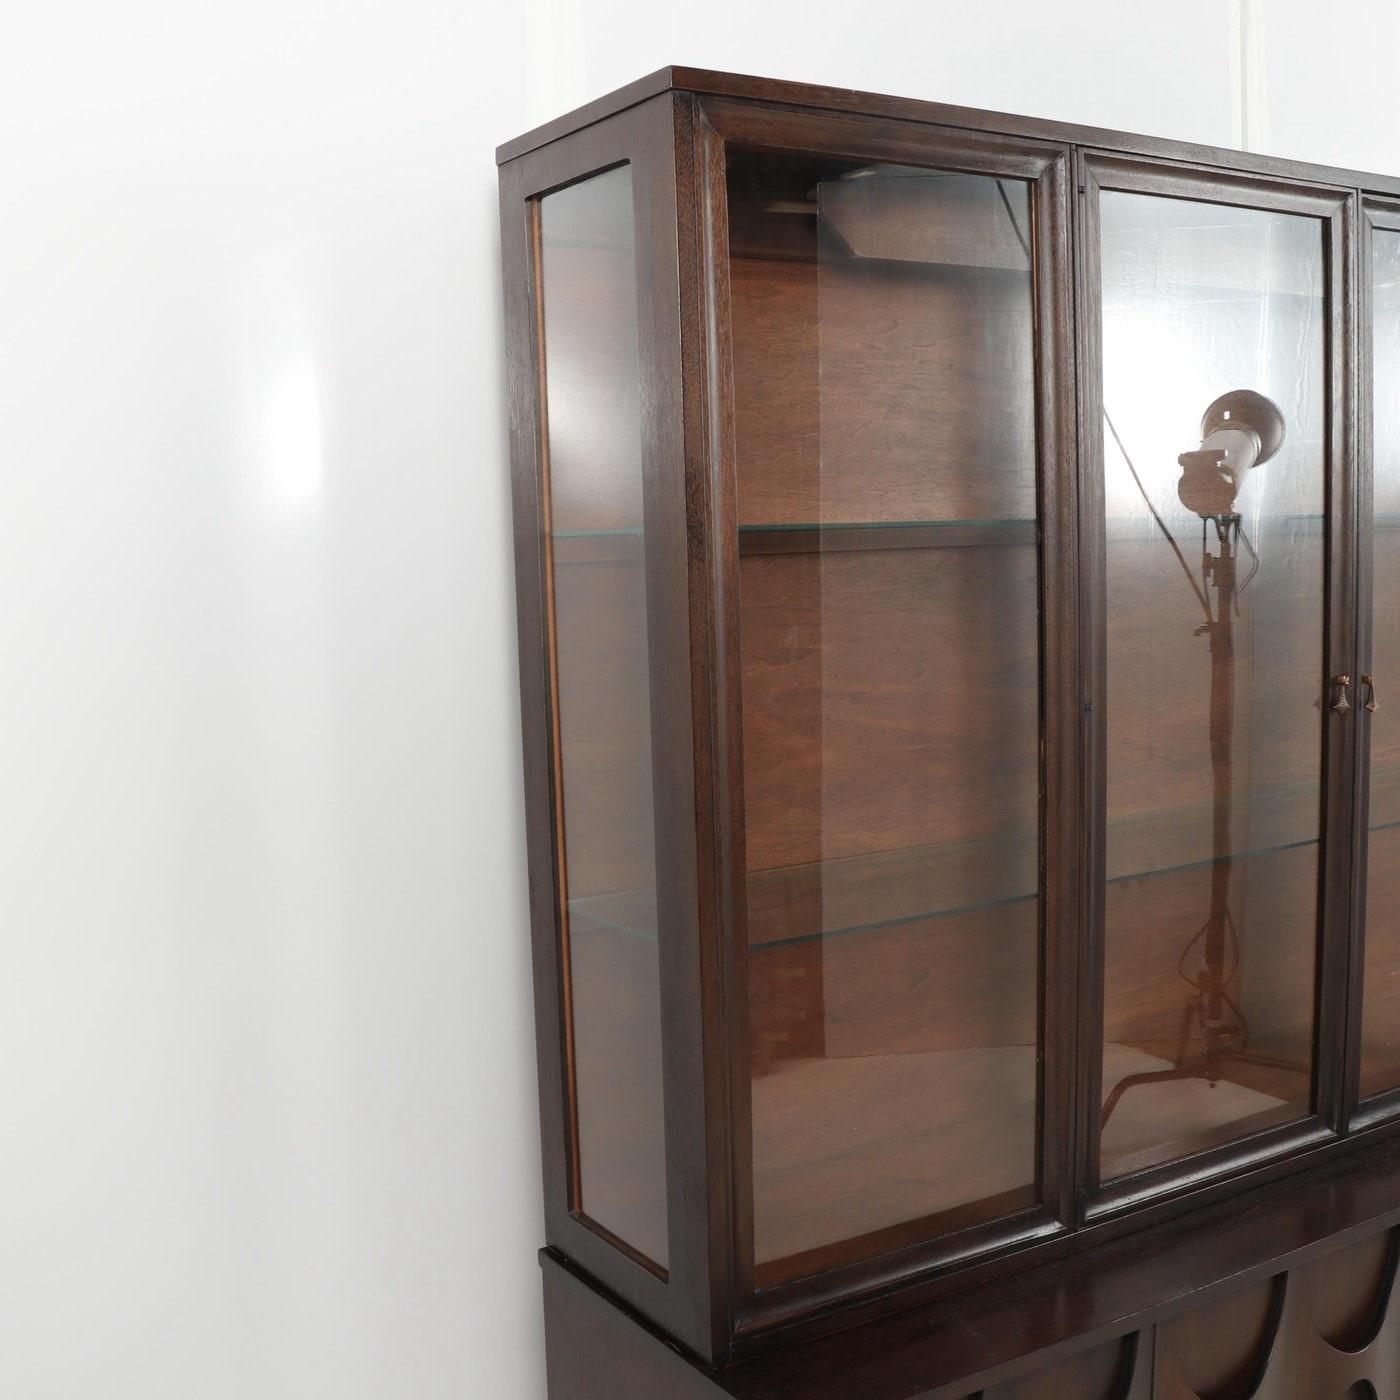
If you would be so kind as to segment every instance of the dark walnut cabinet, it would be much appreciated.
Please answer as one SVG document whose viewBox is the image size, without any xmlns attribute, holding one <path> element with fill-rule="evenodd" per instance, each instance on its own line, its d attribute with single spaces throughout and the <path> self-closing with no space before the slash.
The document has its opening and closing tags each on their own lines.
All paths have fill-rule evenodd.
<svg viewBox="0 0 1400 1400">
<path fill-rule="evenodd" d="M 552 1400 L 959 1400 L 1400 1397 L 1400 719 L 1400 180 L 915 101 L 670 68 L 505 146 L 500 153 L 524 738 L 547 1231 L 543 1256 Z"/>
</svg>

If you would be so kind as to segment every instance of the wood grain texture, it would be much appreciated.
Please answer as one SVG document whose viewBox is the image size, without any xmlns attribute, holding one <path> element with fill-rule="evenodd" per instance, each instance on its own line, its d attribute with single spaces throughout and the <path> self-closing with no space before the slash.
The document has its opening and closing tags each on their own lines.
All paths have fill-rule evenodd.
<svg viewBox="0 0 1400 1400">
<path fill-rule="evenodd" d="M 609 1363 L 624 1380 L 647 1373 L 661 1400 L 1057 1400 L 1344 1400 L 1359 1386 L 1371 1386 L 1379 1400 L 1400 1398 L 1400 1304 L 1395 1285 L 1400 1194 L 1380 1161 L 1368 1168 L 1359 1158 L 1349 1169 L 1330 1174 L 1331 1190 L 1311 1198 L 1326 1218 L 1303 1222 L 1296 1187 L 1255 1197 L 1251 1209 L 1204 1212 L 1198 1225 L 1166 1227 L 1065 1268 L 1029 1271 L 1011 1283 L 971 1291 L 959 1300 L 876 1321 L 824 1339 L 718 1368 L 683 1362 L 659 1340 L 597 1295 L 561 1262 L 543 1257 L 548 1291 L 572 1297 L 576 1321 L 559 1329 L 564 1344 L 579 1347 L 581 1376 L 601 1344 L 617 1350 Z M 1391 1203 L 1381 1219 L 1351 1229 L 1341 1224 L 1366 1199 Z M 612 1400 L 598 1383 L 559 1391 L 568 1400 Z M 585 1337 L 577 1329 L 586 1309 L 602 1310 Z M 1272 1242 L 1256 1236 L 1288 1221 Z M 1274 1210 L 1287 1198 L 1285 1218 Z"/>
<path fill-rule="evenodd" d="M 750 963 L 754 1256 L 760 1289 L 1034 1205 L 1037 1173 L 1038 827 L 1040 791 L 1039 558 L 1033 530 L 1022 547 L 816 549 L 742 554 L 740 579 L 750 944 L 801 924 L 808 945 L 769 949 Z M 1030 256 L 1016 240 L 1031 222 L 1025 183 L 893 167 L 864 168 L 758 154 L 734 156 L 727 178 L 740 527 L 1036 517 L 1034 308 Z M 909 923 L 891 911 L 895 890 L 861 865 L 893 866 L 901 849 L 922 846 L 949 873 L 939 848 L 1000 838 L 1023 846 L 1029 868 L 1003 867 L 1008 880 L 982 915 Z M 946 985 L 980 983 L 980 997 L 919 1007 L 935 962 Z M 984 639 L 1000 629 L 1001 656 L 991 664 Z M 941 1029 L 905 1035 L 899 1022 L 937 1023 Z M 889 990 L 902 987 L 903 1019 L 893 1013 Z M 892 939 L 860 930 L 900 922 Z M 948 889 L 924 889 L 947 909 Z"/>
<path fill-rule="evenodd" d="M 546 1269 L 543 1281 L 546 1346 L 546 1370 L 549 1400 L 723 1400 L 721 1390 L 615 1309 L 562 1271 Z"/>
<path fill-rule="evenodd" d="M 678 127 L 687 121 L 688 99 L 664 93 L 541 148 L 502 171 L 502 233 L 509 354 L 524 753 L 547 1238 L 629 1306 L 706 1356 L 725 1353 L 731 1331 L 712 1252 L 724 1232 L 710 1210 L 723 1151 L 705 1078 L 719 1069 L 704 1043 L 715 1014 L 701 952 L 701 869 L 705 861 L 703 770 L 697 769 L 689 538 L 695 531 L 686 471 L 686 379 L 682 363 L 683 312 L 677 274 L 683 233 Z M 579 1154 L 572 1123 L 574 1061 L 567 975 L 565 885 L 558 842 L 560 814 L 550 594 L 543 330 L 539 281 L 538 200 L 553 191 L 626 162 L 633 182 L 642 520 L 647 544 L 644 554 L 655 865 L 654 924 L 665 933 L 653 943 L 661 994 L 660 1066 L 665 1120 L 665 1222 L 669 1268 L 664 1278 L 631 1246 L 579 1211 Z M 563 564 L 572 571 L 599 567 L 597 549 L 569 544 Z M 602 847 L 583 864 L 619 877 L 618 852 Z M 636 793 L 622 805 L 601 788 L 599 798 L 627 831 Z M 601 1143 L 624 1144 L 634 1127 L 604 1117 Z M 600 562 L 616 581 L 634 562 L 615 551 Z M 614 658 L 635 674 L 638 658 L 614 648 Z M 587 623 L 590 586 L 577 594 Z M 609 501 L 575 502 L 585 512 Z M 589 522 L 609 524 L 607 508 Z M 607 592 L 594 583 L 594 602 Z"/>
<path fill-rule="evenodd" d="M 635 199 L 631 167 L 624 164 L 546 196 L 539 204 L 542 377 L 545 388 L 545 475 L 557 755 L 558 813 L 576 1164 L 575 1210 L 662 1272 L 669 1264 L 658 940 L 630 938 L 593 913 L 605 901 L 646 896 L 655 910 L 657 884 L 649 625 Z"/>
<path fill-rule="evenodd" d="M 1182 1061 L 1200 1066 L 1201 1079 L 1141 1084 L 1128 1090 L 1104 1129 L 1103 1174 L 1115 1176 L 1308 1114 L 1310 1108 L 1313 1050 L 1313 1007 L 1316 960 L 1317 849 L 1310 845 L 1242 860 L 1235 899 L 1249 901 L 1249 923 L 1240 918 L 1240 950 L 1230 991 L 1244 1019 L 1232 1045 L 1240 1056 L 1225 1061 L 1218 1091 L 1204 1079 L 1205 1039 L 1198 1011 L 1199 994 L 1187 978 L 1197 974 L 1203 954 L 1196 936 L 1209 909 L 1211 866 L 1200 865 L 1114 882 L 1108 890 L 1107 915 L 1110 938 L 1105 976 L 1105 1042 L 1108 1047 L 1132 1046 L 1164 1066 Z M 1283 1065 L 1262 1065 L 1248 1056 L 1278 1058 Z M 1105 1096 L 1116 1083 L 1105 1062 Z M 1245 1090 L 1229 1100 L 1231 1085 Z"/>
<path fill-rule="evenodd" d="M 1359 1059 L 1360 1093 L 1367 1097 L 1400 1088 L 1400 916 L 1400 825 L 1370 831 L 1367 856 L 1365 971 L 1365 995 Z M 1373 789 L 1372 813 L 1378 808 Z"/>
<path fill-rule="evenodd" d="M 1072 1400 L 1152 1400 L 1152 1386 L 1150 1354 L 1151 1335 L 1132 1334 L 1124 1338 L 1006 1384 L 993 1386 L 979 1393 L 975 1400 Z"/>
<path fill-rule="evenodd" d="M 1400 843 L 1370 839 L 1370 909 L 1359 895 L 1368 822 L 1400 805 L 1399 760 L 1384 722 L 1320 712 L 1316 672 L 1360 674 L 1390 597 L 1368 570 L 1394 568 L 1393 539 L 1372 516 L 1363 315 L 1366 229 L 1400 217 L 1355 196 L 1387 182 L 1280 161 L 824 89 L 670 69 L 518 146 L 502 173 L 528 825 L 548 1241 L 601 1288 L 625 1326 L 551 1345 L 551 1383 L 569 1400 L 637 1394 L 753 1400 L 1008 1400 L 1073 1388 L 1138 1400 L 1171 1324 L 1192 1309 L 1232 1321 L 1229 1341 L 1191 1346 L 1214 1370 L 1172 1372 L 1204 1400 L 1240 1389 L 1250 1356 L 1267 1356 L 1268 1396 L 1287 1397 L 1288 1364 L 1320 1395 L 1392 1390 L 1387 1322 L 1367 1341 L 1388 1255 L 1374 1240 L 1314 1286 L 1294 1266 L 1400 1219 L 1391 1139 L 1400 1121 L 1400 976 L 1387 913 L 1400 894 Z M 1326 374 L 1306 436 L 1326 455 L 1326 509 L 1316 539 L 1288 538 L 1308 567 L 1270 585 L 1275 611 L 1243 621 L 1258 674 L 1239 688 L 1258 737 L 1234 895 L 1250 913 L 1239 978 L 1253 1046 L 1279 1061 L 1129 1094 L 1109 1162 L 1135 1169 L 1095 1188 L 1103 1084 L 1178 1056 L 1191 999 L 1176 962 L 1200 912 L 1212 803 L 1188 736 L 1204 648 L 1179 623 L 1171 561 L 1104 526 L 1095 293 L 1100 186 L 1304 215 L 1325 240 Z M 599 358 L 572 391 L 583 408 L 562 450 L 590 453 L 618 478 L 640 466 L 646 550 L 625 532 L 554 540 L 555 601 L 600 677 L 592 711 L 574 706 L 570 746 L 599 777 L 576 824 L 612 833 L 559 866 L 547 531 L 535 199 L 625 160 L 636 181 L 640 448 L 617 437 L 616 364 Z M 1107 561 L 1119 559 L 1114 596 L 1141 632 L 1137 696 L 1154 759 L 1105 774 Z M 613 1218 L 629 1211 L 671 1267 L 665 1279 L 578 1209 L 577 1166 L 610 1159 Z M 594 1135 L 572 1123 L 569 1082 L 584 1083 L 560 929 L 577 920 L 574 972 L 593 984 Z M 615 272 L 580 246 L 579 342 L 608 315 Z M 631 531 L 636 507 L 608 490 L 564 503 L 583 531 Z M 835 183 L 820 226 L 811 214 L 811 174 L 890 166 L 928 170 L 879 194 L 879 176 Z M 623 733 L 650 724 L 656 876 L 638 862 L 647 784 Z M 1259 291 L 1238 258 L 1203 268 L 1198 290 L 1245 298 Z M 641 1037 L 623 1035 L 606 1008 L 637 1005 L 655 984 L 662 1012 Z M 1274 1344 L 1260 1342 L 1257 1300 L 1287 1275 Z M 666 1120 L 662 1158 L 639 1137 L 638 1105 Z M 1025 247 L 994 189 L 1025 199 Z M 628 1327 L 652 1339 L 630 1375 Z M 918 217 L 941 180 L 946 220 Z M 627 683 L 646 666 L 654 683 L 648 706 Z M 662 1335 L 715 1365 L 684 1363 Z"/>
<path fill-rule="evenodd" d="M 1367 1392 L 1383 1400 L 1400 1395 L 1400 1314 L 1393 1291 L 1396 1257 L 1394 1233 L 1387 1231 L 1281 1276 L 1265 1287 L 1234 1296 L 1209 1310 L 1189 1313 L 1157 1328 L 1156 1394 L 1163 1400 L 1324 1400 Z"/>
<path fill-rule="evenodd" d="M 1326 566 L 1319 657 L 1294 671 L 1287 664 L 1305 624 L 1277 625 L 1266 652 L 1284 676 L 1290 723 L 1267 723 L 1269 759 L 1305 790 L 1312 780 L 1299 764 L 1298 736 L 1318 745 L 1323 780 L 1318 900 L 1315 1044 L 1325 1048 L 1316 1058 L 1312 1106 L 1321 1122 L 1336 1131 L 1345 1111 L 1345 1024 L 1351 956 L 1354 831 L 1353 788 L 1354 726 L 1345 716 L 1325 710 L 1320 735 L 1313 717 L 1329 675 L 1350 669 L 1354 655 L 1356 571 L 1354 341 L 1354 198 L 1340 190 L 1304 189 L 1274 178 L 1166 166 L 1143 156 L 1088 151 L 1079 155 L 1082 440 L 1091 490 L 1084 500 L 1100 523 L 1085 525 L 1098 533 L 1086 554 L 1086 627 L 1094 639 L 1092 701 L 1095 717 L 1089 768 L 1098 799 L 1089 808 L 1088 880 L 1092 901 L 1084 1028 L 1097 1038 L 1104 1034 L 1100 1018 L 1108 1005 L 1104 965 L 1107 924 L 1110 803 L 1113 797 L 1110 663 L 1114 653 L 1112 619 L 1117 611 L 1113 539 L 1105 538 L 1104 345 L 1101 270 L 1105 256 L 1100 202 L 1109 191 L 1248 208 L 1318 219 L 1324 243 L 1322 290 L 1328 307 L 1321 392 L 1329 404 L 1321 446 L 1328 508 L 1323 524 Z M 1239 1170 L 1258 1154 L 1262 1139 L 1243 1139 L 1236 1151 L 1218 1151 L 1090 1192 L 1088 1215 L 1142 1204 L 1152 1192 L 1200 1185 L 1213 1172 Z M 1101 1179 L 1096 1124 L 1084 1113 L 1080 1120 L 1090 1177 Z M 1081 1102 L 1103 1101 L 1100 1065 L 1084 1064 Z M 1150 798 L 1149 764 L 1141 766 L 1142 783 L 1125 803 L 1121 785 L 1116 789 L 1119 814 Z M 1161 727 L 1169 752 L 1174 733 L 1169 713 Z M 1166 782 L 1179 788 L 1183 779 L 1165 768 Z M 1317 619 L 1317 599 L 1303 600 Z M 1171 630 L 1162 630 L 1163 645 L 1171 646 Z"/>
<path fill-rule="evenodd" d="M 911 160 L 935 169 L 947 164 L 960 169 L 986 168 L 1014 182 L 1035 179 L 1036 221 L 1047 230 L 1046 244 L 1036 251 L 1044 266 L 1037 266 L 1037 291 L 1036 320 L 1043 338 L 1042 350 L 1032 369 L 1043 390 L 1038 409 L 1037 437 L 1042 441 L 1047 480 L 1043 484 L 1044 501 L 1054 501 L 1069 462 L 1059 455 L 1064 446 L 1064 423 L 1070 423 L 1067 346 L 1061 337 L 1068 318 L 1068 278 L 1065 269 L 1063 231 L 1065 220 L 1062 152 L 1025 143 L 1000 143 L 961 136 L 946 142 L 943 133 L 927 133 L 896 126 L 874 129 L 866 123 L 843 122 L 838 131 L 809 116 L 793 121 L 781 115 L 750 129 L 747 109 L 718 109 L 707 104 L 703 114 L 717 130 L 710 147 L 710 227 L 713 256 L 723 275 L 714 279 L 715 306 L 724 308 L 725 315 L 715 317 L 713 363 L 734 364 L 731 330 L 735 320 L 728 313 L 732 292 L 729 251 L 732 221 L 728 209 L 729 190 L 724 167 L 724 153 L 776 146 L 783 148 L 785 162 L 797 151 L 821 152 L 820 161 L 839 147 L 841 161 Z M 752 1303 L 755 1321 L 776 1302 L 782 1313 L 815 1307 L 817 1301 L 847 1291 L 857 1279 L 867 1288 L 876 1287 L 884 1274 L 909 1269 L 913 1253 L 928 1253 L 928 1244 L 920 1241 L 910 1250 L 887 1252 L 836 1271 L 827 1271 L 811 1276 L 812 1292 L 805 1279 L 789 1290 L 768 1289 Z M 746 1210 L 742 1192 L 754 1176 L 748 1164 L 752 1151 L 752 1113 L 748 1081 L 740 1077 L 746 1061 L 746 1037 L 737 1037 L 734 1063 L 741 1073 L 731 1080 L 731 1102 L 734 1107 L 734 1126 L 731 1131 L 735 1151 L 736 1231 L 739 1240 L 738 1281 L 743 1293 L 753 1287 L 743 1272 L 746 1240 L 752 1238 L 752 1208 Z M 739 523 L 735 486 L 738 475 L 734 452 L 734 379 L 725 374 L 717 383 L 718 394 L 713 403 L 713 422 L 718 425 L 713 443 L 719 455 L 715 466 L 718 518 Z M 728 708 L 721 731 L 727 734 L 728 771 L 732 795 L 742 791 L 752 765 L 748 756 L 748 739 L 739 720 L 739 681 L 743 676 L 735 644 L 718 661 L 717 672 L 729 678 Z M 746 553 L 745 539 L 753 536 L 740 536 L 738 558 L 732 564 L 721 558 L 717 581 L 718 596 L 726 601 L 731 619 L 719 632 L 727 645 L 742 633 L 734 602 L 743 596 L 741 572 L 753 558 L 753 552 Z M 1062 1090 L 1065 1064 L 1063 1031 L 1057 1017 L 1054 1030 L 1047 1030 L 1043 1076 L 1053 1087 L 1042 1100 L 1042 1112 L 1062 1113 L 1067 1097 Z M 746 255 L 755 260 L 791 260 L 796 255 L 808 256 L 801 239 L 768 230 L 760 240 L 747 231 Z M 757 873 L 770 910 L 778 909 L 772 898 L 787 893 L 784 872 L 794 868 L 775 865 Z M 748 910 L 742 910 L 742 889 L 737 894 L 731 876 L 732 921 L 731 948 L 762 936 L 762 929 L 751 935 L 741 931 Z M 741 841 L 750 813 L 731 797 L 725 813 L 729 821 L 729 842 Z M 1072 773 L 1072 749 L 1056 754 L 1053 791 L 1055 804 L 1061 803 L 1061 773 Z M 734 1001 L 747 1001 L 748 966 L 741 962 L 734 963 Z M 1073 658 L 1057 649 L 1053 638 L 1046 637 L 1046 666 L 1050 665 L 1052 651 L 1057 671 Z M 1034 1221 L 1016 1225 L 1017 1231 L 1043 1232 L 1054 1224 L 1042 1216 Z M 728 871 L 742 871 L 742 853 L 729 844 L 726 858 Z M 805 543 L 783 553 L 830 554 L 824 538 L 815 553 Z M 1052 589 L 1058 611 L 1069 599 L 1057 570 L 1058 587 Z M 1042 1168 L 1042 1177 L 1057 1194 L 1062 1173 Z M 912 249 L 885 245 L 888 262 L 897 262 Z M 909 397 L 909 388 L 901 389 L 910 411 L 917 414 L 924 406 Z M 848 375 L 860 371 L 860 356 L 847 357 Z M 927 344 L 910 342 L 910 350 L 917 355 L 930 353 Z M 831 343 L 833 365 L 841 355 L 840 336 Z M 1057 700 L 1047 704 L 1059 724 L 1064 721 Z M 1057 885 L 1057 918 L 1062 913 L 1064 885 Z M 866 237 L 847 220 L 844 229 L 852 238 Z M 970 1236 L 962 1235 L 955 1246 L 959 1251 L 969 1247 Z M 1044 1134 L 1046 1143 L 1062 1141 L 1063 1133 Z M 850 905 L 853 886 L 840 899 Z M 783 194 L 802 195 L 797 185 Z M 777 553 L 766 541 L 762 553 Z M 1047 955 L 1047 978 L 1054 959 Z M 1030 538 L 1016 540 L 1019 546 L 1029 545 Z M 997 271 L 1004 281 L 1008 271 L 1003 267 Z M 858 319 L 854 311 L 848 317 L 854 326 Z M 916 312 L 928 322 L 923 307 Z M 806 904 L 806 896 L 799 892 L 799 902 Z M 873 230 L 881 238 L 889 231 Z M 937 337 L 937 322 L 929 327 Z M 1006 234 L 1005 215 L 999 214 Z M 871 431 L 878 431 L 878 424 L 871 423 Z M 842 543 L 848 549 L 849 535 Z M 793 426 L 801 434 L 801 423 Z M 802 914 L 798 906 L 791 913 Z"/>
<path fill-rule="evenodd" d="M 735 257 L 731 265 L 736 377 L 745 387 L 738 400 L 741 523 L 1035 518 L 1034 440 L 1032 305 L 1029 268 L 995 271 L 828 258 L 819 262 Z"/>
<path fill-rule="evenodd" d="M 1400 904 L 1400 791 L 1393 779 L 1400 770 L 1400 725 L 1383 700 L 1400 655 L 1400 536 L 1395 509 L 1400 502 L 1400 413 L 1397 409 L 1396 369 L 1400 362 L 1400 306 L 1394 272 L 1400 260 L 1400 207 L 1367 201 L 1360 221 L 1360 270 L 1373 291 L 1361 299 L 1360 342 L 1362 412 L 1360 418 L 1358 513 L 1363 529 L 1359 554 L 1358 675 L 1373 675 L 1378 710 L 1361 709 L 1358 716 L 1357 825 L 1368 830 L 1363 869 L 1358 873 L 1355 914 L 1360 946 L 1353 968 L 1352 995 L 1362 1008 L 1352 1027 L 1348 1066 L 1367 1114 L 1385 1111 L 1381 1097 L 1400 1091 Z"/>
<path fill-rule="evenodd" d="M 1061 141 L 1089 148 L 1148 154 L 1156 158 L 1289 180 L 1363 189 L 1379 195 L 1400 198 L 1400 177 L 1346 169 L 1230 149 L 909 98 L 675 65 L 664 68 L 498 147 L 497 160 L 504 163 L 661 92 L 675 89 L 715 98 L 726 98 L 822 112 L 841 111 L 1049 141 Z"/>
<path fill-rule="evenodd" d="M 1283 1276 L 1254 1288 L 1226 1297 L 1209 1309 L 1193 1310 L 1159 1325 L 1156 1330 L 1156 1369 L 1153 1394 L 1164 1400 L 1184 1400 L 1188 1397 L 1244 1397 L 1250 1395 L 1266 1367 L 1275 1343 L 1288 1280 Z"/>
<path fill-rule="evenodd" d="M 1036 557 L 1032 548 L 885 551 L 745 557 L 741 567 L 748 869 L 752 873 L 896 850 L 1034 833 L 1038 821 L 1039 678 Z M 985 640 L 992 631 L 999 635 L 998 656 L 989 657 Z"/>
</svg>

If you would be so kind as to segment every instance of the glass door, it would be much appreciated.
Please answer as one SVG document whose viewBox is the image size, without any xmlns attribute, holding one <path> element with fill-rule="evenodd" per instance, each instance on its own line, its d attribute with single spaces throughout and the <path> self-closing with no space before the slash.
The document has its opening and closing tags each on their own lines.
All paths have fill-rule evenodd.
<svg viewBox="0 0 1400 1400">
<path fill-rule="evenodd" d="M 1074 592 L 1061 439 L 1071 426 L 1063 153 L 925 136 L 884 143 L 847 123 L 793 123 L 783 144 L 730 141 L 725 154 L 734 438 L 732 543 L 738 603 L 737 689 L 741 715 L 747 1052 L 736 1099 L 749 1161 L 739 1167 L 742 1224 L 751 1234 L 751 1284 L 757 1291 L 978 1231 L 1046 1228 L 1066 1184 L 1050 1155 L 1067 1136 L 1068 1057 L 1042 1008 L 1062 995 L 1068 875 L 1068 826 L 1047 839 L 1046 807 L 1067 801 L 1067 779 L 1046 769 L 1047 725 L 1074 734 L 1072 650 L 1050 616 Z M 1060 735 L 1054 760 L 1072 768 L 1074 743 Z"/>
<path fill-rule="evenodd" d="M 1361 761 L 1368 779 L 1363 894 L 1364 942 L 1361 1027 L 1355 1071 L 1363 1118 L 1392 1114 L 1400 1103 L 1400 886 L 1400 729 L 1390 706 L 1389 678 L 1400 674 L 1400 207 L 1377 203 L 1366 206 L 1362 223 L 1363 350 L 1369 371 L 1363 384 L 1363 479 L 1369 489 L 1363 493 L 1363 556 L 1368 566 L 1361 591 L 1363 624 L 1360 642 Z"/>
<path fill-rule="evenodd" d="M 1239 1163 L 1241 1153 L 1292 1146 L 1334 1123 L 1338 1052 L 1318 1067 L 1315 1046 L 1337 1044 L 1346 902 L 1330 906 L 1324 868 L 1346 860 L 1347 823 L 1340 797 L 1357 691 L 1347 665 L 1351 554 L 1342 404 L 1347 358 L 1341 276 L 1347 251 L 1343 197 L 1096 155 L 1085 159 L 1087 339 L 1101 374 L 1089 389 L 1084 435 L 1102 453 L 1084 526 L 1098 535 L 1096 741 L 1102 807 L 1094 842 L 1093 883 L 1102 964 L 1100 1053 L 1086 1136 L 1099 1181 L 1120 1197 Z"/>
</svg>

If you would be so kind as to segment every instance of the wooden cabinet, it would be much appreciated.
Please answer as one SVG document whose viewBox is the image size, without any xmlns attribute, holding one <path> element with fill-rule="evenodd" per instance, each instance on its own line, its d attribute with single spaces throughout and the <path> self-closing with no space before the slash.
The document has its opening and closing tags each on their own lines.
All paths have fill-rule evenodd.
<svg viewBox="0 0 1400 1400">
<path fill-rule="evenodd" d="M 1400 1395 L 1389 1300 L 1400 1206 L 1400 743 L 1384 702 L 1400 685 L 1400 357 L 1400 180 L 870 95 L 671 68 L 505 146 L 500 153 L 526 777 L 548 1241 L 544 1257 L 553 1400 L 727 1396 L 766 1400 L 1074 1396 Z"/>
</svg>

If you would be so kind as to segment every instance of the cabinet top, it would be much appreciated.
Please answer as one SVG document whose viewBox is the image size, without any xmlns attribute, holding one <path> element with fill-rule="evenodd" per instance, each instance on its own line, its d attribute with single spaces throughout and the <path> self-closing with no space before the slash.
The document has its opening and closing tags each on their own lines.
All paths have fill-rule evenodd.
<svg viewBox="0 0 1400 1400">
<path fill-rule="evenodd" d="M 1365 172 L 1194 143 L 856 90 L 671 65 L 660 69 L 500 145 L 496 151 L 497 164 L 509 162 L 551 142 L 661 94 L 672 91 L 939 124 L 1066 144 L 1134 153 L 1367 192 L 1400 199 L 1400 176 Z"/>
</svg>

